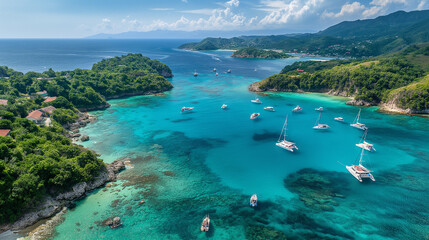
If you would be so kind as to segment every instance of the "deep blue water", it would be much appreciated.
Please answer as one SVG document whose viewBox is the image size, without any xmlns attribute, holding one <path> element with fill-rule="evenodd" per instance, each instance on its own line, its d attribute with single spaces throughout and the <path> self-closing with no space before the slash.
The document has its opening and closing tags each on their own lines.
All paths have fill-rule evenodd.
<svg viewBox="0 0 429 240">
<path fill-rule="evenodd" d="M 363 108 L 361 121 L 369 126 L 368 142 L 373 143 L 378 152 L 365 154 L 365 165 L 373 171 L 377 182 L 360 183 L 349 174 L 343 165 L 355 164 L 360 152 L 355 144 L 359 142 L 362 132 L 349 126 L 358 112 L 358 107 L 344 105 L 345 99 L 316 94 L 278 93 L 259 95 L 248 91 L 249 84 L 279 72 L 284 65 L 306 59 L 263 60 L 233 59 L 230 51 L 189 52 L 176 49 L 184 40 L 0 40 L 0 63 L 21 71 L 44 71 L 51 66 L 55 71 L 89 67 L 101 59 L 132 52 L 158 59 L 171 67 L 175 76 L 171 80 L 175 88 L 162 97 L 142 96 L 110 101 L 112 107 L 104 111 L 93 112 L 100 120 L 81 130 L 82 134 L 90 135 L 91 140 L 82 144 L 98 152 L 106 162 L 128 157 L 132 166 L 122 173 L 116 186 L 95 191 L 65 215 L 65 221 L 56 228 L 55 239 L 231 239 L 280 238 L 281 233 L 292 239 L 424 239 L 429 237 L 428 217 L 429 196 L 427 175 L 429 159 L 428 142 L 429 126 L 428 118 L 388 115 L 376 112 L 376 108 Z M 275 143 L 288 113 L 288 138 L 297 144 L 299 151 L 291 153 L 276 147 Z M 313 175 L 300 174 L 307 180 L 295 182 L 295 188 L 285 187 L 284 179 L 305 168 L 317 170 Z M 124 226 L 113 230 L 96 224 L 113 215 L 121 216 Z M 319 114 L 313 109 L 320 106 L 325 108 L 321 122 L 332 126 L 328 132 L 318 132 L 312 129 Z M 212 221 L 211 230 L 208 234 L 198 231 L 204 214 L 210 214 Z M 259 209 L 248 208 L 248 199 L 255 192 L 260 200 Z M 303 189 L 307 181 L 323 182 L 321 187 Z M 194 106 L 196 111 L 186 114 L 180 113 L 181 106 Z M 248 118 L 253 111 L 261 113 L 260 119 L 253 121 Z M 292 114 L 291 109 L 298 104 L 304 109 L 302 113 Z M 264 104 L 256 105 L 249 101 L 258 96 Z M 339 123 L 332 119 L 342 115 L 347 123 Z M 275 108 L 277 112 L 267 112 L 262 108 L 269 105 Z M 144 206 L 136 206 L 141 199 L 146 199 Z M 228 110 L 220 110 L 221 104 L 228 104 Z M 215 76 L 212 68 L 217 68 L 220 76 Z M 198 78 L 191 75 L 195 70 L 199 72 Z M 231 75 L 225 72 L 231 68 Z"/>
</svg>

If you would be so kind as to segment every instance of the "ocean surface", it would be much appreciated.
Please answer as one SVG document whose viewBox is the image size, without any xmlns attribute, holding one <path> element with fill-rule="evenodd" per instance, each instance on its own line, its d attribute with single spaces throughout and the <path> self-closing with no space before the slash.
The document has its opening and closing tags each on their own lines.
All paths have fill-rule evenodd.
<svg viewBox="0 0 429 240">
<path fill-rule="evenodd" d="M 109 101 L 112 106 L 107 110 L 92 112 L 99 120 L 80 130 L 82 134 L 90 136 L 90 141 L 81 144 L 97 152 L 106 163 L 125 158 L 131 162 L 113 185 L 94 191 L 64 215 L 64 221 L 55 228 L 53 240 L 76 239 L 286 239 L 429 239 L 429 119 L 423 117 L 390 115 L 377 112 L 377 107 L 363 108 L 360 121 L 369 127 L 367 141 L 374 144 L 376 152 L 364 152 L 364 165 L 372 171 L 376 181 L 360 183 L 346 170 L 345 165 L 357 164 L 361 150 L 354 145 L 361 140 L 363 132 L 349 126 L 359 111 L 358 107 L 345 105 L 346 99 L 318 94 L 279 93 L 257 94 L 247 91 L 250 84 L 279 72 L 286 65 L 310 59 L 326 60 L 325 58 L 302 56 L 298 58 L 278 60 L 255 60 L 230 58 L 231 51 L 190 52 L 176 49 L 187 40 L 0 40 L 0 63 L 20 71 L 44 71 L 51 67 L 56 71 L 80 68 L 88 69 L 99 60 L 132 52 L 158 59 L 170 66 L 174 75 L 171 81 L 175 88 L 163 96 L 139 96 Z M 287 114 L 288 118 L 288 139 L 295 142 L 299 150 L 292 153 L 275 146 Z M 317 131 L 312 129 L 319 115 L 314 109 L 321 106 L 325 108 L 320 122 L 331 126 L 329 131 Z M 120 216 L 124 225 L 115 229 L 103 226 L 101 222 L 111 216 Z M 200 232 L 201 221 L 208 213 L 211 219 L 210 232 Z M 255 193 L 259 196 L 258 208 L 249 208 L 249 197 Z M 179 109 L 184 106 L 195 107 L 193 112 L 182 114 Z M 262 113 L 257 120 L 249 120 L 250 115 L 255 112 Z M 304 109 L 299 113 L 291 113 L 296 104 Z M 264 111 L 263 106 L 273 106 L 276 112 Z M 254 104 L 249 101 L 257 97 L 263 104 Z M 337 116 L 343 116 L 345 123 L 334 121 Z M 227 110 L 221 110 L 222 103 L 229 105 Z M 194 70 L 199 73 L 198 77 L 193 76 Z M 218 76 L 212 71 L 217 68 Z"/>
</svg>

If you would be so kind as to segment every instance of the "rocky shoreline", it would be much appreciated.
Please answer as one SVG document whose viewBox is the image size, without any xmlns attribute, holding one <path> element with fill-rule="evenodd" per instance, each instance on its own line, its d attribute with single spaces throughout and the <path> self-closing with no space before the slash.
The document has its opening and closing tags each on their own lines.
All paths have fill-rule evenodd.
<svg viewBox="0 0 429 240">
<path fill-rule="evenodd" d="M 1 232 L 9 230 L 14 231 L 18 231 L 35 224 L 39 221 L 53 216 L 69 206 L 73 206 L 75 200 L 78 200 L 86 196 L 86 194 L 94 190 L 103 186 L 108 182 L 115 181 L 118 173 L 126 167 L 122 160 L 117 160 L 107 165 L 92 182 L 82 182 L 74 185 L 70 191 L 62 193 L 54 197 L 50 196 L 45 197 L 39 204 L 30 211 L 21 216 L 15 223 L 2 225 L 1 224 L 0 229 Z"/>
<path fill-rule="evenodd" d="M 294 91 L 290 90 L 266 89 L 259 88 L 259 82 L 255 82 L 248 87 L 249 91 L 260 93 L 269 91 L 272 92 L 285 92 L 308 93 L 319 93 L 326 94 L 334 96 L 348 97 L 352 99 L 344 103 L 348 105 L 368 107 L 373 106 L 378 106 L 380 112 L 388 113 L 393 114 L 418 115 L 420 116 L 429 114 L 429 109 L 421 110 L 423 111 L 418 111 L 410 109 L 404 109 L 400 108 L 395 104 L 391 102 L 385 103 L 381 103 L 377 105 L 372 103 L 361 100 L 357 100 L 348 95 L 347 93 L 327 90 L 309 91 L 298 90 Z"/>
</svg>

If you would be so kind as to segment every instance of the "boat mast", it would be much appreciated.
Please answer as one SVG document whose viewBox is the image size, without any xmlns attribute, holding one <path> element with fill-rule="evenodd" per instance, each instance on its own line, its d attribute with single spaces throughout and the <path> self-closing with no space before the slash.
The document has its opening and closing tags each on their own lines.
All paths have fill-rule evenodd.
<svg viewBox="0 0 429 240">
<path fill-rule="evenodd" d="M 364 154 L 364 150 L 362 147 L 362 149 L 359 161 L 359 165 L 362 165 L 362 161 L 363 163 L 362 159 Z"/>
<path fill-rule="evenodd" d="M 360 108 L 357 116 L 356 123 L 360 122 L 359 121 L 361 110 Z"/>
<path fill-rule="evenodd" d="M 320 112 L 317 122 L 318 123 L 314 126 L 318 126 L 319 125 L 321 116 L 321 112 Z"/>
<path fill-rule="evenodd" d="M 284 138 L 284 141 L 286 141 L 287 127 L 287 123 L 288 115 L 287 115 L 284 127 L 284 136 L 283 134 Z"/>
<path fill-rule="evenodd" d="M 282 128 L 282 130 L 278 140 L 279 143 L 281 139 L 281 138 L 283 134 L 284 129 L 285 131 L 285 126 L 287 123 L 288 114 L 286 118 L 286 119 Z"/>
</svg>

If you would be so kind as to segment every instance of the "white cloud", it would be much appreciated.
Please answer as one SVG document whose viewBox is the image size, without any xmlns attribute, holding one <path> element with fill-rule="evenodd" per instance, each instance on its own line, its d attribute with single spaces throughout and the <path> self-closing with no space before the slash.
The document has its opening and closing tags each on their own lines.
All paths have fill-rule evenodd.
<svg viewBox="0 0 429 240">
<path fill-rule="evenodd" d="M 265 0 L 260 3 L 264 6 L 257 9 L 268 12 L 268 13 L 259 23 L 263 25 L 272 24 L 283 24 L 288 23 L 293 20 L 301 19 L 304 15 L 308 14 L 315 13 L 315 9 L 319 7 L 325 0 L 293 0 L 287 3 L 288 2 L 277 0 Z"/>
<path fill-rule="evenodd" d="M 353 15 L 357 13 L 361 13 L 365 8 L 365 6 L 358 2 L 354 2 L 350 4 L 348 3 L 347 3 L 341 7 L 341 8 L 340 12 L 336 13 L 330 12 L 325 11 L 322 15 L 324 17 L 331 17 L 338 18 L 346 16 L 350 16 Z"/>
<path fill-rule="evenodd" d="M 113 30 L 113 26 L 111 20 L 108 18 L 103 18 L 100 23 L 96 26 L 96 29 L 100 32 L 111 32 Z"/>
<path fill-rule="evenodd" d="M 421 10 L 425 9 L 426 1 L 427 0 L 423 0 L 418 4 L 417 9 L 417 10 Z"/>
<path fill-rule="evenodd" d="M 226 1 L 225 5 L 231 7 L 238 7 L 239 5 L 239 0 L 231 0 L 227 2 Z"/>
<path fill-rule="evenodd" d="M 181 0 L 182 2 L 187 3 L 188 3 L 188 0 Z"/>
<path fill-rule="evenodd" d="M 204 9 L 200 9 L 188 10 L 180 11 L 178 12 L 185 13 L 199 14 L 204 15 L 211 15 L 213 13 L 214 9 L 210 9 L 206 8 Z"/>
</svg>

